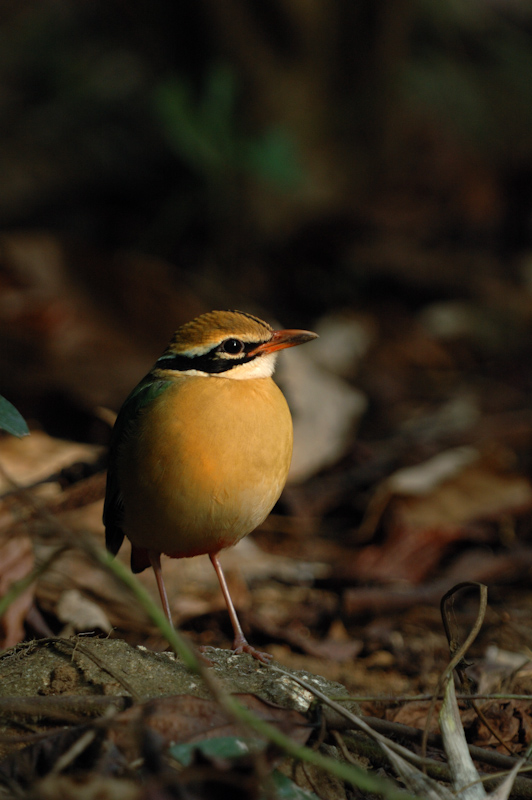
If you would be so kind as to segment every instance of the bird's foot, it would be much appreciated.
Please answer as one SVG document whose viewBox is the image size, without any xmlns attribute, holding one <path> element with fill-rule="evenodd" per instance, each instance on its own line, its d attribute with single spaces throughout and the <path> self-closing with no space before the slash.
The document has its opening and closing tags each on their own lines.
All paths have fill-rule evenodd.
<svg viewBox="0 0 532 800">
<path fill-rule="evenodd" d="M 269 664 L 273 657 L 271 654 L 264 652 L 258 650 L 248 643 L 246 639 L 242 638 L 234 641 L 233 646 L 233 653 L 236 654 L 247 653 L 261 662 L 265 664 Z"/>
</svg>

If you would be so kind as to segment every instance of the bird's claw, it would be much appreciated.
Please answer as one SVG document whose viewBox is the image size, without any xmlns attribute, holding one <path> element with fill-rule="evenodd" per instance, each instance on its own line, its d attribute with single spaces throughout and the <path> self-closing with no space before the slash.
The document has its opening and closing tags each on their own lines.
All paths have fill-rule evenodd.
<svg viewBox="0 0 532 800">
<path fill-rule="evenodd" d="M 251 645 L 245 640 L 244 641 L 234 642 L 233 649 L 233 653 L 236 655 L 246 653 L 250 655 L 266 665 L 268 665 L 273 658 L 271 654 L 258 650 Z"/>
</svg>

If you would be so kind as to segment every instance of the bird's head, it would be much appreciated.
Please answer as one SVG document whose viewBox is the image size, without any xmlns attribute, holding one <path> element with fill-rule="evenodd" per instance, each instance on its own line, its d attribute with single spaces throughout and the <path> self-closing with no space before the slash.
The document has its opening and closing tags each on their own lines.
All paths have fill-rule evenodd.
<svg viewBox="0 0 532 800">
<path fill-rule="evenodd" d="M 191 375 L 214 376 L 239 379 L 270 377 L 274 370 L 277 351 L 304 343 L 318 337 L 314 332 L 299 330 L 274 330 L 269 324 L 250 314 L 238 311 L 212 311 L 196 318 L 178 329 L 167 349 L 155 364 L 154 372 L 171 372 Z"/>
</svg>

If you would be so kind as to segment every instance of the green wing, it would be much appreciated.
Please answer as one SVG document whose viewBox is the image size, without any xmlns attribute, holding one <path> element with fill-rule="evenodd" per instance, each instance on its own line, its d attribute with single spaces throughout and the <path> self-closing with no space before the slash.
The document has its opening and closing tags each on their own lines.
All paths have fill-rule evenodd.
<svg viewBox="0 0 532 800">
<path fill-rule="evenodd" d="M 117 461 L 121 444 L 125 438 L 133 433 L 140 417 L 145 409 L 163 392 L 171 385 L 171 381 L 156 379 L 149 373 L 133 390 L 127 398 L 119 412 L 113 430 L 110 444 L 106 491 L 103 515 L 103 520 L 106 532 L 106 547 L 115 556 L 124 540 L 123 524 L 124 512 L 124 503 L 118 479 Z"/>
</svg>

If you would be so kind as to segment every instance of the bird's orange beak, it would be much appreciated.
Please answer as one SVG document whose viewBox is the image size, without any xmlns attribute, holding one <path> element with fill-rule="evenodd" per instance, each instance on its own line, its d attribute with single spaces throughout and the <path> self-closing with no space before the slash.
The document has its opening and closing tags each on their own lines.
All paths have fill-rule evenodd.
<svg viewBox="0 0 532 800">
<path fill-rule="evenodd" d="M 283 349 L 303 344 L 316 338 L 318 338 L 318 334 L 310 331 L 300 330 L 290 330 L 284 330 L 274 331 L 270 340 L 258 346 L 247 355 L 252 356 L 262 354 L 268 354 Z"/>
</svg>

